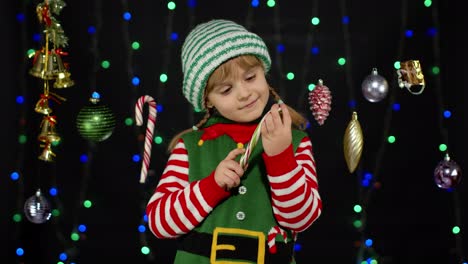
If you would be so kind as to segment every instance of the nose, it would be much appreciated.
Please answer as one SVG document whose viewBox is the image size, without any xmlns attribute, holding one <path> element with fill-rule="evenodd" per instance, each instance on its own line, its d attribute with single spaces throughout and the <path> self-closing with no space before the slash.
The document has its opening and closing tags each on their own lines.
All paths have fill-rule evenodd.
<svg viewBox="0 0 468 264">
<path fill-rule="evenodd" d="M 245 100 L 249 98 L 251 94 L 251 90 L 250 89 L 247 85 L 241 84 L 238 89 L 238 99 L 241 100 Z"/>
</svg>

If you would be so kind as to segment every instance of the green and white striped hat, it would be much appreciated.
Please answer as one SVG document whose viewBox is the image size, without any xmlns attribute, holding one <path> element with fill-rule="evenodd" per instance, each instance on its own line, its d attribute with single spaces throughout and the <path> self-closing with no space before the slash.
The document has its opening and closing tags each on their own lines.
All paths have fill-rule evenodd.
<svg viewBox="0 0 468 264">
<path fill-rule="evenodd" d="M 203 97 L 208 78 L 214 72 L 216 68 L 229 59 L 242 55 L 249 54 L 254 55 L 262 61 L 266 72 L 270 69 L 271 61 L 266 44 L 259 36 L 246 30 L 243 26 L 227 20 L 216 19 L 197 25 L 188 35 L 182 47 L 181 59 L 182 63 L 183 79 L 183 94 L 196 110 L 203 110 L 204 106 Z"/>
</svg>

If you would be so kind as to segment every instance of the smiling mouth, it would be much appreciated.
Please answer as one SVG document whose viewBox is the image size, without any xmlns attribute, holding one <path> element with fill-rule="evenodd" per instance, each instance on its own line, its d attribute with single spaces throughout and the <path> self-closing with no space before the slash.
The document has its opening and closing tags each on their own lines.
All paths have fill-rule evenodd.
<svg viewBox="0 0 468 264">
<path fill-rule="evenodd" d="M 242 106 L 241 109 L 245 109 L 250 108 L 256 104 L 257 100 L 256 98 L 255 100 L 246 105 Z"/>
</svg>

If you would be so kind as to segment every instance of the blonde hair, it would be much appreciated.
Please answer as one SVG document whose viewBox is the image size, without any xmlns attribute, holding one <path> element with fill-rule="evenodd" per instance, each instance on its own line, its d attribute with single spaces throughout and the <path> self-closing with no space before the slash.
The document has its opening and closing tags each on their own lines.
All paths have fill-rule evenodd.
<svg viewBox="0 0 468 264">
<path fill-rule="evenodd" d="M 253 67 L 260 66 L 264 68 L 263 64 L 255 55 L 242 55 L 229 60 L 218 67 L 210 76 L 207 83 L 204 94 L 204 108 L 206 109 L 206 113 L 202 119 L 195 125 L 196 129 L 200 128 L 204 125 L 214 112 L 213 108 L 208 108 L 206 99 L 208 94 L 213 90 L 215 83 L 219 83 L 227 78 L 231 77 L 234 72 L 236 67 L 240 67 L 245 70 L 251 69 Z M 293 127 L 297 129 L 304 130 L 308 120 L 295 110 L 289 106 L 287 106 L 291 117 Z M 182 131 L 175 135 L 170 142 L 168 147 L 168 151 L 171 152 L 181 137 L 185 134 L 195 130 L 193 127 Z M 270 86 L 270 93 L 276 101 L 280 101 L 282 99 L 277 92 Z"/>
</svg>

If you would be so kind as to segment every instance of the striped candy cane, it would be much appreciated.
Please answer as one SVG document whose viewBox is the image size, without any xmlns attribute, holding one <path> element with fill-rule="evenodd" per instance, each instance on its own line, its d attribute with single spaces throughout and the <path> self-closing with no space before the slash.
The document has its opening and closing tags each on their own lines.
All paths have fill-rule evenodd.
<svg viewBox="0 0 468 264">
<path fill-rule="evenodd" d="M 145 95 L 139 98 L 135 107 L 135 113 L 136 125 L 141 126 L 143 123 L 143 119 L 142 115 L 143 109 L 143 105 L 148 102 L 149 107 L 149 111 L 148 120 L 145 138 L 144 149 L 144 155 L 143 162 L 140 175 L 140 183 L 144 183 L 146 179 L 150 161 L 152 144 L 153 138 L 153 134 L 156 121 L 157 112 L 155 100 L 151 96 Z"/>
<path fill-rule="evenodd" d="M 253 149 L 256 145 L 260 137 L 261 132 L 261 128 L 264 120 L 268 114 L 269 113 L 265 114 L 259 123 L 253 134 L 251 139 L 248 144 L 243 155 L 241 157 L 239 162 L 243 169 L 246 169 L 248 162 L 247 162 L 250 156 Z M 281 109 L 279 109 L 280 114 L 281 113 Z"/>
</svg>

